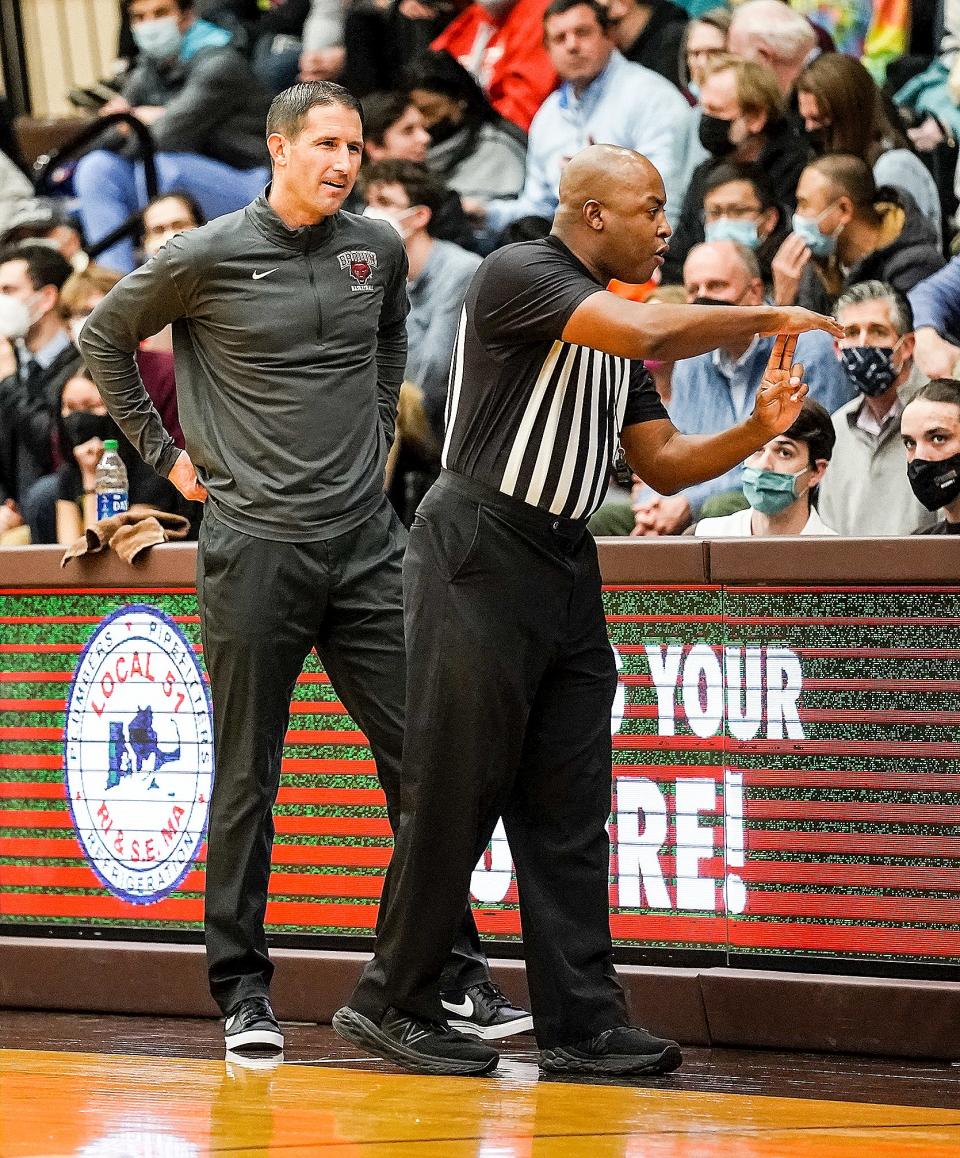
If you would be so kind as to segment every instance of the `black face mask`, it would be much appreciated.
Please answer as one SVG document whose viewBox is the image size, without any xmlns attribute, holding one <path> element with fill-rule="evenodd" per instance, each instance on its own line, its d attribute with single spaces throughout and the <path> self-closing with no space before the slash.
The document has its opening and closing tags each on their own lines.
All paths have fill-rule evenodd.
<svg viewBox="0 0 960 1158">
<path fill-rule="evenodd" d="M 428 131 L 433 144 L 439 144 L 449 139 L 462 128 L 462 123 L 456 122 L 450 118 L 441 118 L 435 122 L 430 126 Z"/>
<path fill-rule="evenodd" d="M 699 129 L 699 138 L 702 145 L 714 156 L 724 156 L 732 152 L 735 147 L 730 140 L 730 130 L 733 122 L 703 113 L 700 120 Z"/>
<path fill-rule="evenodd" d="M 700 296 L 695 298 L 691 304 L 705 306 L 729 306 L 736 303 L 732 303 L 727 301 L 706 296 Z"/>
<path fill-rule="evenodd" d="M 62 418 L 63 427 L 71 447 L 77 447 L 94 438 L 98 438 L 102 441 L 118 437 L 118 429 L 112 418 L 108 415 L 100 415 L 90 412 L 82 411 L 68 414 Z"/>
<path fill-rule="evenodd" d="M 951 503 L 960 496 L 960 454 L 956 454 L 948 458 L 936 461 L 916 458 L 907 465 L 907 475 L 912 489 L 919 502 L 931 512 Z"/>
</svg>

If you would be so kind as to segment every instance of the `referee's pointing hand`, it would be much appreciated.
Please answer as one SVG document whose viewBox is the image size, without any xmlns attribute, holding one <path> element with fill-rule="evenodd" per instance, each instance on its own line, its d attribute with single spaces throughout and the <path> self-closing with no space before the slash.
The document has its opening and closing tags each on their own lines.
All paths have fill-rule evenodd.
<svg viewBox="0 0 960 1158">
<path fill-rule="evenodd" d="M 803 380 L 804 368 L 802 364 L 792 362 L 797 343 L 796 335 L 779 334 L 775 341 L 758 390 L 752 417 L 753 422 L 761 428 L 764 441 L 786 431 L 798 417 L 809 388 Z"/>
</svg>

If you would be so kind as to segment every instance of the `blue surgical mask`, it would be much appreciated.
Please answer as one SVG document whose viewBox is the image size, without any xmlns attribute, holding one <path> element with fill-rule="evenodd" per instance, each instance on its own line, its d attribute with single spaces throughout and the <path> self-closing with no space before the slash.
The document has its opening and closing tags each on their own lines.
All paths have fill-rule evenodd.
<svg viewBox="0 0 960 1158">
<path fill-rule="evenodd" d="M 732 241 L 743 245 L 752 250 L 759 248 L 760 240 L 756 222 L 748 219 L 738 219 L 726 217 L 722 217 L 705 224 L 705 237 L 707 242 Z"/>
<path fill-rule="evenodd" d="M 139 51 L 154 60 L 165 60 L 177 54 L 183 41 L 183 34 L 180 29 L 176 17 L 170 16 L 139 23 L 131 26 L 131 34 Z"/>
<path fill-rule="evenodd" d="M 795 212 L 792 219 L 792 228 L 794 233 L 801 238 L 810 250 L 813 256 L 819 258 L 828 258 L 835 252 L 837 243 L 837 233 L 825 234 L 820 227 L 820 221 L 834 206 L 830 205 L 821 213 L 817 216 L 812 218 L 803 216 Z"/>
<path fill-rule="evenodd" d="M 782 473 L 748 466 L 744 466 L 742 474 L 742 490 L 751 508 L 761 513 L 773 515 L 783 511 L 805 492 L 797 492 L 798 479 L 812 468 L 807 467 L 796 473 Z"/>
</svg>

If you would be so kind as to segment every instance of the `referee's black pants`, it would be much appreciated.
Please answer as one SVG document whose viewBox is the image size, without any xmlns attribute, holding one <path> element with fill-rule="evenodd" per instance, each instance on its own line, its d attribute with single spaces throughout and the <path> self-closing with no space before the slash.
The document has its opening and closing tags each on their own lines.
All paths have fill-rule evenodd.
<svg viewBox="0 0 960 1158">
<path fill-rule="evenodd" d="M 583 524 L 557 518 L 446 471 L 417 510 L 403 567 L 408 666 L 408 693 L 401 817 L 375 951 L 350 1002 L 355 1009 L 378 1022 L 389 1006 L 430 1021 L 445 1019 L 438 993 L 443 966 L 459 927 L 473 869 L 502 814 L 516 869 L 526 964 L 536 1035 L 541 1048 L 577 1042 L 627 1021 L 624 997 L 613 968 L 609 916 L 609 843 L 606 828 L 611 802 L 611 709 L 617 681 L 614 657 L 606 632 L 595 543 Z"/>
<path fill-rule="evenodd" d="M 406 533 L 385 498 L 378 510 L 357 528 L 323 542 L 293 543 L 259 539 L 227 527 L 208 507 L 202 524 L 198 552 L 197 585 L 203 645 L 213 700 L 216 770 L 209 817 L 205 904 L 205 929 L 210 990 L 224 1013 L 244 998 L 268 993 L 273 967 L 268 955 L 264 924 L 274 832 L 273 807 L 280 783 L 281 759 L 294 686 L 310 649 L 315 648 L 339 698 L 368 738 L 394 830 L 399 820 L 405 688 L 401 569 Z M 445 989 L 465 988 L 489 977 L 473 920 L 464 902 L 453 952 L 443 967 Z"/>
</svg>

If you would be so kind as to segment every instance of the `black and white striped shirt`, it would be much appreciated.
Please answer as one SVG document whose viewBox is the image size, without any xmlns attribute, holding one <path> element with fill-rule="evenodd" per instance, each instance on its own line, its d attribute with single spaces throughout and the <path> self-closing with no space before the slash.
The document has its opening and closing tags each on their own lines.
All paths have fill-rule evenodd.
<svg viewBox="0 0 960 1158">
<path fill-rule="evenodd" d="M 476 273 L 462 310 L 449 381 L 443 463 L 448 470 L 477 479 L 513 497 L 562 517 L 587 519 L 602 502 L 623 426 L 668 417 L 644 365 L 560 340 L 570 316 L 587 297 L 603 288 L 566 246 L 553 236 L 543 240 L 509 245 L 489 256 Z"/>
</svg>

